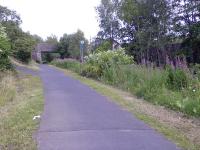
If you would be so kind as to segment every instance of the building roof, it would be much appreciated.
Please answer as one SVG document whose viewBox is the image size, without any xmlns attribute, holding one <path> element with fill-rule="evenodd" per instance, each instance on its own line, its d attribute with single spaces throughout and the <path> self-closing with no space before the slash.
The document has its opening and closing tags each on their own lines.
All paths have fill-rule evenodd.
<svg viewBox="0 0 200 150">
<path fill-rule="evenodd" d="M 38 43 L 35 48 L 35 51 L 40 52 L 52 52 L 56 50 L 56 45 L 55 44 L 45 43 Z"/>
</svg>

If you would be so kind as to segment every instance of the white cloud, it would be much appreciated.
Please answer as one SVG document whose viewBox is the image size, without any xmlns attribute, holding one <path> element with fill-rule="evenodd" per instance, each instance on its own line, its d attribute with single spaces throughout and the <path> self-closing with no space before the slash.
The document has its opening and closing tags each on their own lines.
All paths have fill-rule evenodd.
<svg viewBox="0 0 200 150">
<path fill-rule="evenodd" d="M 25 31 L 29 31 L 33 34 L 37 34 L 45 38 L 53 33 L 59 37 L 66 33 L 70 34 L 77 31 L 77 29 L 81 29 L 85 34 L 88 39 L 96 35 L 99 29 L 97 19 L 97 15 L 95 11 L 95 7 L 100 3 L 100 0 L 0 0 L 0 4 L 9 8 L 17 11 L 20 15 L 23 21 L 22 27 Z"/>
</svg>

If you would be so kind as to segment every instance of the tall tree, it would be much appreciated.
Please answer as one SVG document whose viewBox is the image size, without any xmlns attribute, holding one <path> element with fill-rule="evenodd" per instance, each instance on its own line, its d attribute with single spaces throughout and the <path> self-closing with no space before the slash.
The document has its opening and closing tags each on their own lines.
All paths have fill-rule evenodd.
<svg viewBox="0 0 200 150">
<path fill-rule="evenodd" d="M 31 53 L 34 48 L 34 47 L 36 43 L 35 39 L 28 33 L 23 33 L 23 35 L 19 37 L 18 38 L 18 39 L 14 41 L 13 46 L 14 51 L 13 52 L 14 57 L 21 61 L 25 63 L 28 63 L 31 59 Z"/>
<path fill-rule="evenodd" d="M 120 3 L 119 2 L 118 0 L 101 0 L 101 4 L 96 8 L 99 18 L 99 25 L 101 30 L 100 30 L 98 34 L 99 38 L 105 39 L 107 40 L 109 39 L 111 43 L 112 46 L 115 41 L 119 41 L 120 39 L 120 25 L 118 16 Z"/>
<path fill-rule="evenodd" d="M 16 12 L 16 11 L 11 10 L 6 7 L 4 7 L 0 5 L 0 21 L 1 23 L 5 23 L 11 21 L 17 24 L 18 25 L 22 23 L 22 21 L 20 17 Z"/>
<path fill-rule="evenodd" d="M 26 33 L 20 28 L 20 24 L 22 23 L 20 16 L 14 11 L 2 6 L 0 6 L 0 22 L 5 28 L 9 41 L 11 44 L 11 55 L 20 60 L 27 63 L 30 60 L 31 56 L 31 51 L 32 51 L 35 44 L 36 44 L 36 40 L 30 33 Z"/>
<path fill-rule="evenodd" d="M 57 39 L 56 35 L 51 34 L 53 35 L 49 36 L 48 36 L 45 42 L 56 45 L 58 43 L 58 39 Z"/>
<path fill-rule="evenodd" d="M 63 59 L 70 56 L 69 49 L 69 39 L 67 34 L 64 34 L 60 39 L 58 44 L 58 48 L 57 46 L 58 50 L 57 50 L 60 54 L 62 59 Z"/>
<path fill-rule="evenodd" d="M 199 48 L 200 42 L 200 1 L 194 0 L 173 0 L 172 3 L 173 9 L 176 10 L 173 14 L 174 27 L 174 31 L 176 36 L 176 38 L 182 39 L 181 40 L 183 43 L 184 51 L 183 51 L 186 56 L 189 63 L 200 63 L 200 46 Z"/>
<path fill-rule="evenodd" d="M 43 41 L 42 37 L 41 37 L 38 35 L 35 34 L 33 35 L 32 36 L 36 43 L 42 43 Z"/>
<path fill-rule="evenodd" d="M 58 51 L 61 55 L 62 58 L 69 57 L 75 58 L 79 58 L 80 54 L 80 41 L 82 41 L 83 40 L 85 44 L 84 49 L 85 53 L 88 45 L 88 42 L 86 38 L 85 39 L 84 34 L 81 30 L 77 30 L 77 32 L 72 34 L 66 35 L 68 34 L 64 34 L 62 38 L 61 36 L 59 43 L 58 44 Z"/>
<path fill-rule="evenodd" d="M 160 64 L 162 59 L 160 57 L 161 54 L 164 50 L 164 46 L 168 43 L 169 39 L 170 31 L 170 17 L 171 13 L 169 8 L 170 6 L 167 0 L 147 0 L 149 1 L 143 0 L 139 1 L 135 0 L 123 0 L 122 3 L 121 11 L 121 15 L 120 17 L 124 24 L 123 34 L 124 42 L 129 43 L 128 45 L 130 46 L 129 51 L 135 56 L 138 61 L 142 61 L 140 60 L 145 59 L 148 61 L 156 60 L 157 63 Z M 155 49 L 153 55 L 151 54 L 150 49 Z M 156 54 L 156 57 L 152 56 Z"/>
</svg>

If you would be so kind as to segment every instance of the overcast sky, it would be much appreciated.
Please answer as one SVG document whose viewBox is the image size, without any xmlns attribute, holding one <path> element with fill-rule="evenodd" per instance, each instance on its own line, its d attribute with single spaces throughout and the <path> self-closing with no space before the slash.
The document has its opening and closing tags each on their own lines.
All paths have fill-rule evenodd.
<svg viewBox="0 0 200 150">
<path fill-rule="evenodd" d="M 21 17 L 23 22 L 21 26 L 24 31 L 30 31 L 31 34 L 37 34 L 42 37 L 45 38 L 50 35 L 53 34 L 59 37 L 65 33 L 69 33 L 67 34 L 73 33 L 77 31 L 77 29 L 81 29 L 85 34 L 86 38 L 94 37 L 97 33 L 99 29 L 97 19 L 97 15 L 95 11 L 95 7 L 100 3 L 100 0 L 0 0 L 0 5 L 6 6 L 10 9 L 16 10 Z"/>
</svg>

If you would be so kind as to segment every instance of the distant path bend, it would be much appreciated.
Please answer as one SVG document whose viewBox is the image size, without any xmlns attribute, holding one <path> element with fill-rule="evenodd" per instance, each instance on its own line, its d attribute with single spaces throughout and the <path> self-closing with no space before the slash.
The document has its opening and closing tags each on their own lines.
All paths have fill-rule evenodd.
<svg viewBox="0 0 200 150">
<path fill-rule="evenodd" d="M 74 79 L 67 76 L 62 72 L 46 65 L 41 65 L 40 75 L 44 84 L 45 102 L 45 106 L 40 125 L 37 137 L 38 147 L 39 150 L 179 150 L 176 145 L 166 139 L 141 121 L 137 119 L 130 113 L 122 109 L 115 104 L 109 101 L 106 97 L 99 94 L 87 86 Z"/>
</svg>

